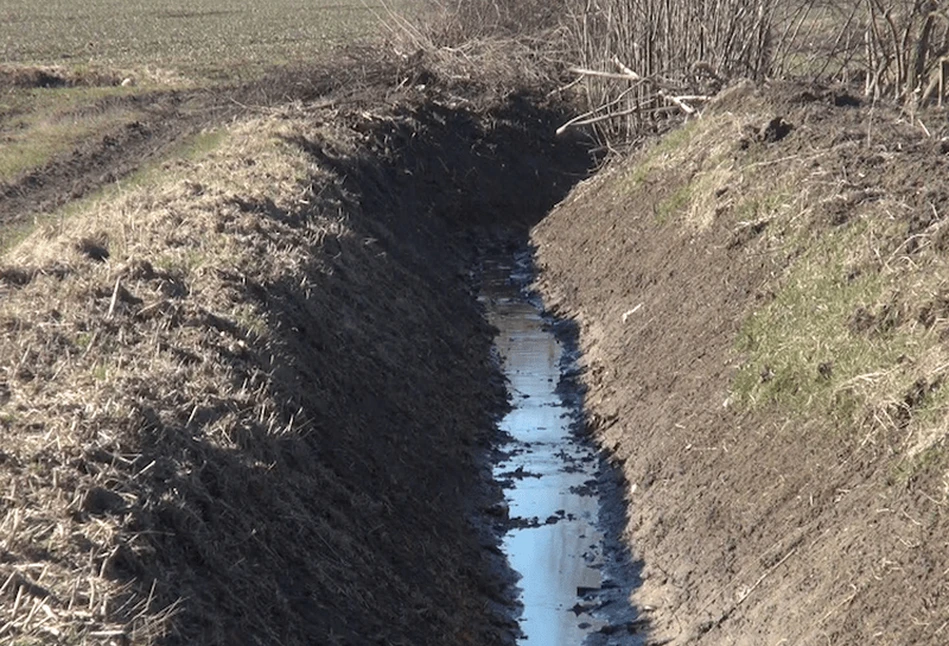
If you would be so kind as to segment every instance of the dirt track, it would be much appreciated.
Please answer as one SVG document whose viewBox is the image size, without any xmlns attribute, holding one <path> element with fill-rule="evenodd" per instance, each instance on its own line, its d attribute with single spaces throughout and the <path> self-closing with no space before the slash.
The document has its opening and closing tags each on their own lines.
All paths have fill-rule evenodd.
<svg viewBox="0 0 949 646">
<path fill-rule="evenodd" d="M 292 67 L 275 69 L 261 79 L 243 85 L 184 90 L 156 90 L 124 97 L 110 97 L 80 109 L 85 114 L 125 108 L 143 116 L 132 123 L 122 123 L 96 137 L 82 141 L 75 148 L 8 184 L 0 184 L 0 223 L 6 224 L 23 220 L 32 215 L 46 213 L 122 179 L 149 163 L 164 160 L 174 148 L 202 130 L 220 127 L 235 119 L 263 113 L 293 101 L 308 101 L 332 95 L 336 101 L 372 102 L 383 78 L 398 73 L 395 61 L 378 60 L 369 66 L 362 57 L 379 58 L 354 49 L 337 52 L 332 65 L 320 61 L 308 68 Z M 115 78 L 81 79 L 84 84 L 114 84 Z M 23 82 L 46 86 L 52 81 L 43 76 Z M 0 78 L 0 91 L 4 90 L 4 79 Z"/>
</svg>

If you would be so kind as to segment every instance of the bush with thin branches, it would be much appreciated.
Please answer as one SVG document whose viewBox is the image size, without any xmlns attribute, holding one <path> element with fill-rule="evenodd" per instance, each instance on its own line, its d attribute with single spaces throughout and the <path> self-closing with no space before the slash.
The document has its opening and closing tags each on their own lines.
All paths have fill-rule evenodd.
<svg viewBox="0 0 949 646">
<path fill-rule="evenodd" d="M 769 0 L 574 0 L 565 18 L 570 45 L 586 78 L 584 88 L 591 111 L 589 121 L 595 120 L 601 133 L 609 140 L 627 140 L 640 134 L 645 125 L 656 121 L 656 117 L 669 112 L 690 111 L 689 104 L 680 95 L 689 95 L 692 101 L 700 101 L 703 96 L 718 89 L 726 79 L 738 76 L 761 79 L 768 74 L 771 62 L 774 3 Z"/>
<path fill-rule="evenodd" d="M 861 83 L 868 98 L 897 100 L 911 110 L 925 103 L 942 102 L 946 95 L 945 80 L 949 65 L 949 0 L 650 0 L 572 0 L 562 22 L 578 72 L 584 77 L 583 87 L 589 111 L 574 123 L 595 125 L 606 142 L 629 141 L 667 121 L 666 116 L 695 113 L 694 106 L 737 77 L 760 81 L 769 78 L 798 78 L 826 82 Z"/>
</svg>

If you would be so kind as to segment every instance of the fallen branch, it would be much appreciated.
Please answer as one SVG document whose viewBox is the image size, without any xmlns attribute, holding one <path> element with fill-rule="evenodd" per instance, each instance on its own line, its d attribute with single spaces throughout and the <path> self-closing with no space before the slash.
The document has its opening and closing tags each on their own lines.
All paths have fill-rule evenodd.
<svg viewBox="0 0 949 646">
<path fill-rule="evenodd" d="M 557 136 L 561 134 L 571 127 L 576 127 L 593 124 L 604 121 L 625 116 L 646 110 L 641 104 L 639 104 L 617 112 L 613 112 L 588 119 L 583 118 L 601 110 L 601 108 L 572 119 L 561 126 L 556 131 Z M 663 108 L 650 108 L 653 110 Z"/>
<path fill-rule="evenodd" d="M 672 96 L 660 91 L 656 94 L 644 98 L 643 101 L 648 101 L 657 98 L 661 98 L 675 104 L 671 106 L 644 106 L 641 102 L 626 109 L 597 116 L 592 116 L 615 104 L 615 101 L 575 117 L 566 122 L 555 131 L 558 136 L 569 128 L 589 125 L 625 116 L 639 112 L 655 112 L 679 109 L 689 115 L 695 114 L 698 110 L 684 102 L 689 101 L 707 101 L 710 97 L 702 95 L 696 95 Z"/>
<path fill-rule="evenodd" d="M 760 585 L 764 580 L 798 551 L 796 546 L 783 557 L 762 574 L 754 584 L 749 588 L 741 593 L 737 601 L 733 606 L 736 607 L 744 602 Z"/>
<path fill-rule="evenodd" d="M 111 298 L 109 307 L 106 319 L 112 319 L 114 316 L 117 303 L 121 287 L 121 276 L 116 281 L 113 292 Z"/>
<path fill-rule="evenodd" d="M 587 76 L 617 80 L 624 80 L 636 82 L 641 81 L 646 81 L 647 79 L 638 75 L 631 75 L 627 73 L 607 72 L 577 67 L 571 67 L 568 71 L 583 76 Z"/>
<path fill-rule="evenodd" d="M 585 125 L 584 120 L 612 107 L 620 103 L 634 88 L 628 88 L 615 99 L 608 103 L 576 116 L 558 128 L 556 132 L 557 135 L 561 134 L 569 127 L 575 125 Z"/>
<path fill-rule="evenodd" d="M 622 73 L 626 74 L 631 77 L 643 78 L 639 74 L 621 62 L 618 56 L 614 55 L 612 59 L 613 62 Z"/>
<path fill-rule="evenodd" d="M 612 60 L 618 71 L 610 72 L 580 67 L 571 67 L 570 71 L 583 77 L 588 77 L 626 81 L 632 85 L 612 101 L 571 119 L 557 129 L 556 134 L 561 134 L 570 127 L 588 125 L 621 117 L 640 112 L 654 112 L 669 108 L 665 106 L 645 106 L 645 104 L 659 98 L 669 102 L 688 116 L 696 114 L 698 109 L 689 103 L 694 102 L 706 102 L 710 97 L 703 95 L 678 95 L 681 88 L 670 82 L 653 77 L 643 76 L 624 64 L 615 54 Z M 597 114 L 618 104 L 629 92 L 645 83 L 657 88 L 655 94 L 638 98 L 636 104 L 623 110 L 606 114 Z"/>
<path fill-rule="evenodd" d="M 659 92 L 659 96 L 673 103 L 677 106 L 684 112 L 689 115 L 695 114 L 697 110 L 693 107 L 684 102 L 687 101 L 708 101 L 710 97 L 704 95 L 672 96 L 661 90 Z"/>
</svg>

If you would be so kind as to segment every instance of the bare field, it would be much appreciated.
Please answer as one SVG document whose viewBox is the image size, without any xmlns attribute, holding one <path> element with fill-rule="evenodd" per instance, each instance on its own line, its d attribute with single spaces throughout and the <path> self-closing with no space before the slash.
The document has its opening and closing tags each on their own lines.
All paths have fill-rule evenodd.
<svg viewBox="0 0 949 646">
<path fill-rule="evenodd" d="M 288 70 L 317 66 L 335 50 L 377 38 L 381 4 L 359 0 L 279 0 L 262 4 L 251 0 L 201 0 L 189 3 L 165 1 L 155 3 L 97 0 L 76 4 L 58 0 L 42 4 L 21 0 L 12 0 L 0 6 L 0 197 L 0 220 L 5 228 L 13 219 L 22 222 L 135 170 L 139 160 L 161 153 L 167 139 L 206 127 L 208 119 L 225 119 L 241 106 L 268 102 L 260 94 L 275 94 L 290 100 L 308 89 L 290 88 L 301 83 Z M 121 170 L 106 158 L 118 154 L 128 159 Z M 40 187 L 57 193 L 54 198 L 33 195 Z"/>
<path fill-rule="evenodd" d="M 352 42 L 372 34 L 375 20 L 372 4 L 356 0 L 274 0 L 264 3 L 249 0 L 197 0 L 193 2 L 126 2 L 119 0 L 96 0 L 80 3 L 57 0 L 41 3 L 29 0 L 8 0 L 0 10 L 0 60 L 9 64 L 50 64 L 139 69 L 168 69 L 205 78 L 238 78 L 272 65 L 303 60 L 334 45 Z"/>
</svg>

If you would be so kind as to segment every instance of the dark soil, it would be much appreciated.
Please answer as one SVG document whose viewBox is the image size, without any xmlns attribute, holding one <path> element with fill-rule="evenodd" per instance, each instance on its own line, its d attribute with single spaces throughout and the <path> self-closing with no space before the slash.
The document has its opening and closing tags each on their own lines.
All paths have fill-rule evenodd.
<svg viewBox="0 0 949 646">
<path fill-rule="evenodd" d="M 306 153 L 313 164 L 301 198 L 184 182 L 169 205 L 157 200 L 132 224 L 102 223 L 75 239 L 47 241 L 63 254 L 42 263 L 22 254 L 1 269 L 0 419 L 5 439 L 0 458 L 0 518 L 5 520 L 0 556 L 5 637 L 54 642 L 43 624 L 79 640 L 174 644 L 507 644 L 513 641 L 506 576 L 491 528 L 474 519 L 497 502 L 482 458 L 495 433 L 494 421 L 506 402 L 491 350 L 492 333 L 474 299 L 467 269 L 479 246 L 522 237 L 586 172 L 590 159 L 579 142 L 552 138 L 563 111 L 538 93 L 500 94 L 470 79 L 459 86 L 419 59 L 270 79 L 254 89 L 142 97 L 155 118 L 109 143 L 95 142 L 5 191 L 0 218 L 15 219 L 26 204 L 49 208 L 123 175 L 186 133 L 290 99 L 306 99 L 282 144 Z M 127 225 L 147 242 L 117 251 L 115 230 Z M 39 624 L 21 610 L 36 598 L 48 605 Z M 194 266 L 169 265 L 166 252 L 181 253 Z M 258 169 L 258 159 L 224 161 Z M 218 258 L 216 247 L 235 250 Z"/>
<path fill-rule="evenodd" d="M 872 419 L 836 424 L 813 409 L 791 412 L 778 405 L 730 406 L 733 377 L 743 358 L 735 349 L 747 314 L 769 302 L 802 250 L 773 236 L 771 220 L 757 222 L 729 211 L 736 185 L 718 191 L 716 216 L 705 229 L 655 215 L 703 164 L 657 170 L 637 187 L 625 180 L 638 156 L 585 183 L 534 230 L 544 287 L 560 314 L 578 319 L 586 365 L 587 403 L 597 439 L 624 465 L 630 507 L 629 538 L 633 553 L 645 562 L 644 587 L 635 599 L 650 620 L 655 643 L 694 644 L 943 644 L 949 622 L 948 551 L 944 453 L 934 450 L 915 460 L 907 478 L 899 418 L 894 417 L 893 435 L 881 440 Z M 797 196 L 813 193 L 820 208 L 803 212 L 812 235 L 798 245 L 831 239 L 852 219 L 880 224 L 874 243 L 886 259 L 911 235 L 935 224 L 946 215 L 949 169 L 938 131 L 946 117 L 920 114 L 921 122 L 936 124 L 928 135 L 917 122 L 886 106 L 869 107 L 842 90 L 784 85 L 726 92 L 708 114 L 733 114 L 745 131 L 724 129 L 708 145 L 730 147 L 735 165 L 759 186 L 777 185 L 795 163 L 810 163 L 808 178 L 792 188 Z M 853 320 L 854 334 L 881 334 L 909 323 L 899 317 L 877 331 L 886 311 L 919 311 L 922 325 L 941 307 L 942 296 L 926 301 L 904 291 L 895 305 L 880 305 Z M 814 380 L 835 377 L 833 358 L 815 358 Z M 917 263 L 941 263 L 928 247 L 912 256 Z M 873 211 L 884 196 L 900 210 Z M 931 396 L 929 381 L 906 397 Z M 916 405 L 896 404 L 909 420 Z M 868 264 L 850 273 L 885 271 Z M 764 365 L 762 382 L 775 375 Z"/>
</svg>

